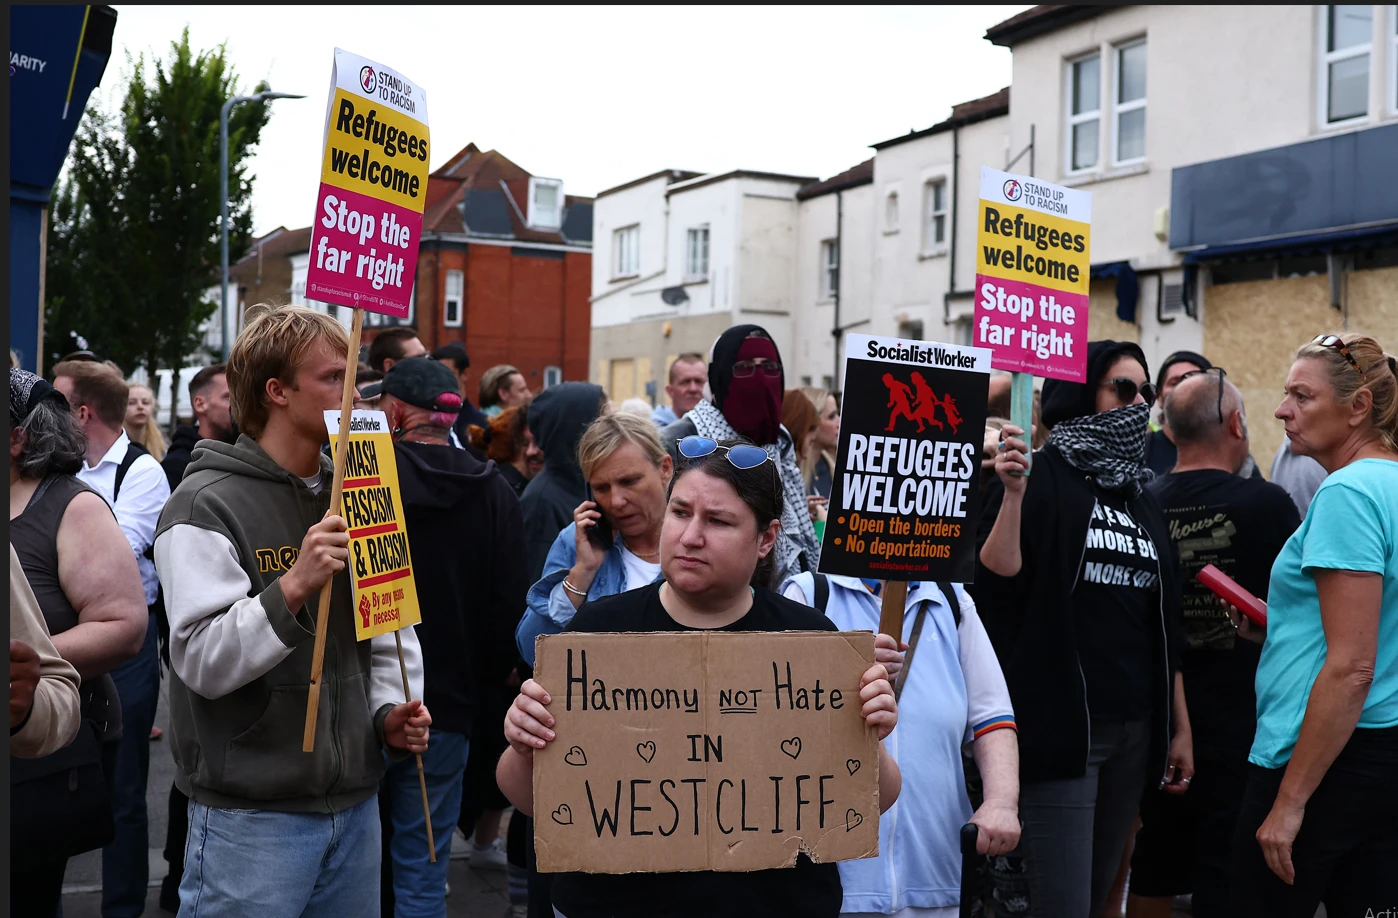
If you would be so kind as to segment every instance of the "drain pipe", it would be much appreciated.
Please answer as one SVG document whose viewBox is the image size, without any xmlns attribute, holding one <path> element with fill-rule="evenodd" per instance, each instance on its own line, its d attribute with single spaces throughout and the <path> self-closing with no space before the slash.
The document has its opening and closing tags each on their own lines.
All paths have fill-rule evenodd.
<svg viewBox="0 0 1398 918">
<path fill-rule="evenodd" d="M 832 376 L 834 390 L 840 389 L 840 377 L 841 361 L 840 346 L 843 330 L 840 323 L 840 298 L 842 267 L 845 255 L 842 245 L 842 191 L 837 191 L 837 220 L 835 246 L 836 252 L 836 262 L 833 297 L 834 315 L 832 334 L 834 341 L 834 372 Z"/>
<path fill-rule="evenodd" d="M 950 220 L 951 224 L 948 255 L 949 271 L 948 291 L 944 298 L 944 333 L 950 319 L 950 300 L 957 294 L 956 283 L 957 222 L 959 193 L 959 126 L 953 128 L 953 158 L 950 194 L 952 198 Z"/>
</svg>

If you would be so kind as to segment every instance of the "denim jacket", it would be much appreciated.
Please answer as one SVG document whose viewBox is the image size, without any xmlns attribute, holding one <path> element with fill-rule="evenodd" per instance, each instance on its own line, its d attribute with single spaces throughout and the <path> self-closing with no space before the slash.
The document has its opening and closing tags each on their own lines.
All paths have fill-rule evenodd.
<svg viewBox="0 0 1398 918">
<path fill-rule="evenodd" d="M 562 584 L 577 560 L 575 523 L 570 523 L 557 536 L 546 557 L 541 578 L 530 589 L 527 595 L 527 608 L 516 629 L 516 641 L 522 657 L 533 667 L 535 660 L 535 638 L 540 635 L 560 633 L 570 622 L 576 610 Z M 626 572 L 621 550 L 621 542 L 619 534 L 607 552 L 588 590 L 587 602 L 623 592 L 626 588 Z"/>
</svg>

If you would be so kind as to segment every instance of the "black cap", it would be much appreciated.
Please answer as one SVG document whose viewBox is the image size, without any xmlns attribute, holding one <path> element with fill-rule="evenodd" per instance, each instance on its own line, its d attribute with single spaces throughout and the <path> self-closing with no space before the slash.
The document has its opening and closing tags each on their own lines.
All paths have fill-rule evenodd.
<svg viewBox="0 0 1398 918">
<path fill-rule="evenodd" d="M 451 360 L 459 373 L 470 367 L 470 359 L 463 344 L 457 341 L 453 341 L 442 345 L 433 350 L 430 355 L 435 360 Z"/>
<path fill-rule="evenodd" d="M 427 357 L 413 357 L 396 362 L 387 372 L 381 384 L 381 393 L 390 395 L 408 404 L 428 410 L 453 413 L 459 412 L 461 405 L 457 378 L 445 365 Z"/>
<path fill-rule="evenodd" d="M 1179 362 L 1185 362 L 1195 366 L 1202 370 L 1208 370 L 1213 366 L 1209 360 L 1199 353 L 1186 350 L 1180 350 L 1169 355 L 1159 367 L 1156 382 L 1156 388 L 1158 392 L 1163 386 L 1167 369 L 1172 365 Z"/>
</svg>

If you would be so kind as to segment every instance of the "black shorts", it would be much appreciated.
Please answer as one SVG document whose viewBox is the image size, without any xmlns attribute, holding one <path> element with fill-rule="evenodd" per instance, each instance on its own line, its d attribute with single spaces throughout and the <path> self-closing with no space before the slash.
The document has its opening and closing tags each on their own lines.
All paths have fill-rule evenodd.
<svg viewBox="0 0 1398 918">
<path fill-rule="evenodd" d="M 1194 914 L 1202 918 L 1226 913 L 1230 886 L 1231 848 L 1247 777 L 1246 751 L 1226 752 L 1199 749 L 1195 765 L 1196 771 L 1189 790 L 1183 795 L 1168 794 L 1152 787 L 1143 796 L 1140 811 L 1142 826 L 1138 834 L 1132 859 L 1129 892 L 1146 897 L 1170 897 L 1186 894 L 1194 895 Z"/>
</svg>

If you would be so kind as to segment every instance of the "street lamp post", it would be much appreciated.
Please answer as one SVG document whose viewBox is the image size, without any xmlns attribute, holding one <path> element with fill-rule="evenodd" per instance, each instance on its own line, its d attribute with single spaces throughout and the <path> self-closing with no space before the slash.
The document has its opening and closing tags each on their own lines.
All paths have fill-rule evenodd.
<svg viewBox="0 0 1398 918">
<path fill-rule="evenodd" d="M 221 219 L 220 223 L 221 291 L 220 317 L 222 344 L 222 361 L 227 363 L 233 338 L 232 327 L 232 316 L 228 302 L 229 269 L 228 158 L 228 122 L 230 109 L 237 103 L 251 101 L 268 101 L 281 98 L 302 99 L 304 95 L 267 91 L 263 91 L 250 96 L 235 96 L 224 103 L 220 112 L 220 189 Z"/>
</svg>

